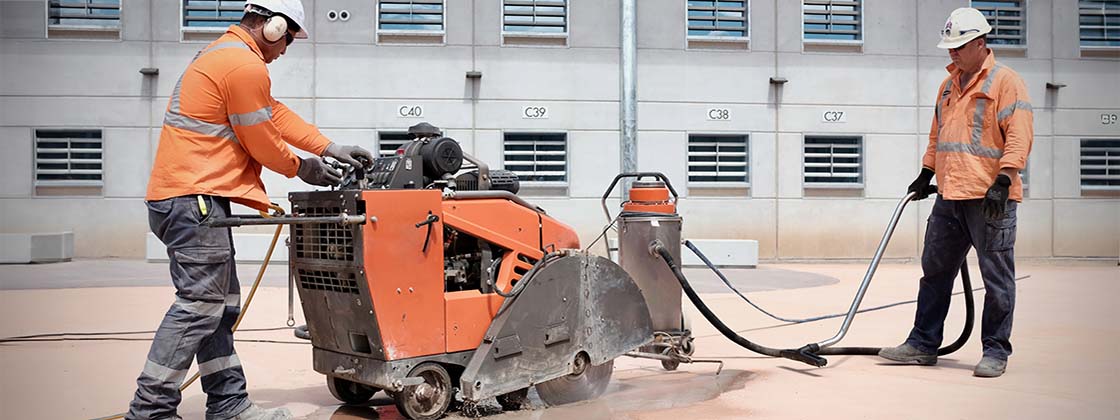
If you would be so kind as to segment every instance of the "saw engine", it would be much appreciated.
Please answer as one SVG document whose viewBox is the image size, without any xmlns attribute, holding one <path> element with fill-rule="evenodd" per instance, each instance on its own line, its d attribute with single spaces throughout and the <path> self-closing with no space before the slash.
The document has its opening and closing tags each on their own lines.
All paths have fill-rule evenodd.
<svg viewBox="0 0 1120 420">
<path fill-rule="evenodd" d="M 409 129 L 414 139 L 399 148 L 394 155 L 378 158 L 364 168 L 344 167 L 344 183 L 334 191 L 291 192 L 292 218 L 308 222 L 292 224 L 289 245 L 290 271 L 298 290 L 313 347 L 314 370 L 326 375 L 331 394 L 345 403 L 364 404 L 380 389 L 393 397 L 399 411 L 410 419 L 433 419 L 441 417 L 459 398 L 465 411 L 483 399 L 495 397 L 505 410 L 520 407 L 532 386 L 546 404 L 560 404 L 598 397 L 606 390 L 615 357 L 656 352 L 664 362 L 665 343 L 682 343 L 681 323 L 674 321 L 673 334 L 655 334 L 644 288 L 619 263 L 582 251 L 575 231 L 517 195 L 520 185 L 514 172 L 495 170 L 464 152 L 457 142 L 425 122 Z M 677 288 L 674 317 L 680 319 L 680 289 L 674 284 Z"/>
</svg>

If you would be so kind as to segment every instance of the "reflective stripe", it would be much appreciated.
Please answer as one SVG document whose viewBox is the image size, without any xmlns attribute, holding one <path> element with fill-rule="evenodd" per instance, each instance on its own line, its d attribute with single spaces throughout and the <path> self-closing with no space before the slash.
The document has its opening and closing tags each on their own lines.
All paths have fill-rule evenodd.
<svg viewBox="0 0 1120 420">
<path fill-rule="evenodd" d="M 173 383 L 177 385 L 181 384 L 185 378 L 187 371 L 186 369 L 181 370 L 177 370 L 163 366 L 149 360 L 147 360 L 142 372 L 142 376 L 146 376 L 157 380 L 163 383 Z"/>
<path fill-rule="evenodd" d="M 236 354 L 230 356 L 217 358 L 198 364 L 201 376 L 205 376 L 235 367 L 240 367 L 241 364 Z"/>
<path fill-rule="evenodd" d="M 225 304 L 223 303 L 208 302 L 202 301 L 191 301 L 181 298 L 177 298 L 173 306 L 196 315 L 211 317 L 220 317 L 224 310 Z"/>
<path fill-rule="evenodd" d="M 233 295 L 227 295 L 225 299 L 225 306 L 236 306 L 234 307 L 240 306 L 240 294 L 235 294 Z"/>
<path fill-rule="evenodd" d="M 1033 107 L 1029 102 L 1021 101 L 1017 101 L 1012 104 L 999 111 L 998 113 L 997 120 L 1001 122 L 1008 118 L 1018 109 L 1026 110 L 1033 112 Z"/>
<path fill-rule="evenodd" d="M 937 147 L 937 152 L 957 152 L 966 153 L 980 157 L 998 159 L 1002 157 L 1003 153 L 1001 150 L 981 146 L 981 145 L 957 142 L 945 142 L 939 141 Z"/>
<path fill-rule="evenodd" d="M 267 106 L 256 111 L 239 114 L 229 114 L 229 120 L 232 126 L 251 126 L 270 120 L 272 117 L 272 106 Z"/>
<path fill-rule="evenodd" d="M 977 147 L 981 147 L 984 124 L 984 113 L 988 100 L 985 98 L 977 98 L 971 137 L 971 144 Z M 986 95 L 989 91 L 995 76 L 1003 66 L 997 62 L 989 72 L 981 88 L 981 93 Z"/>
<path fill-rule="evenodd" d="M 945 88 L 938 99 L 935 110 L 938 126 L 938 136 L 939 138 L 943 124 L 941 117 L 941 112 L 943 104 L 945 98 L 951 94 L 952 84 L 952 79 L 949 79 L 946 84 Z"/>
<path fill-rule="evenodd" d="M 237 144 L 239 142 L 232 128 L 227 125 L 211 123 L 192 118 L 179 114 L 175 114 L 168 111 L 165 115 L 163 124 L 200 134 L 229 139 Z"/>
<path fill-rule="evenodd" d="M 181 75 L 172 93 L 169 106 L 165 116 L 163 124 L 205 135 L 229 139 L 235 143 L 239 142 L 231 127 L 223 124 L 216 124 L 181 115 L 181 105 L 180 101 L 181 93 L 182 75 Z M 198 52 L 191 63 L 207 53 L 230 48 L 239 48 L 249 50 L 248 46 L 241 42 L 226 42 Z"/>
</svg>

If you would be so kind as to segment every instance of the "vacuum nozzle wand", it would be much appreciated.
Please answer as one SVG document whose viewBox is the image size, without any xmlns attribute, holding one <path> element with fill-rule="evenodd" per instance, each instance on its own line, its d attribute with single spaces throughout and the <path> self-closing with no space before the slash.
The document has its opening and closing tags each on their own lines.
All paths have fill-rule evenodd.
<svg viewBox="0 0 1120 420">
<path fill-rule="evenodd" d="M 816 344 L 812 343 L 795 350 L 791 349 L 781 350 L 781 357 L 792 360 L 797 361 L 818 367 L 823 367 L 827 365 L 827 359 L 815 354 L 821 348 Z"/>
</svg>

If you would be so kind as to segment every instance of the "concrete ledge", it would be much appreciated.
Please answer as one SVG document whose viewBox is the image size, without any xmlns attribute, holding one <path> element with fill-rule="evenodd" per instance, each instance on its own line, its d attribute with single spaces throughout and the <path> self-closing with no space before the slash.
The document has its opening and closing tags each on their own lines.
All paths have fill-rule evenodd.
<svg viewBox="0 0 1120 420">
<path fill-rule="evenodd" d="M 7 234 L 0 234 L 0 263 L 45 263 L 70 261 L 74 255 L 74 237 L 73 232 L 55 233 Z"/>
<path fill-rule="evenodd" d="M 258 263 L 263 261 L 269 245 L 273 236 L 272 234 L 233 234 L 236 262 L 253 262 Z M 167 262 L 168 258 L 165 245 L 149 231 L 146 236 L 146 260 L 150 262 Z M 279 239 L 270 262 L 274 263 L 288 261 L 287 235 L 282 234 Z"/>
<path fill-rule="evenodd" d="M 758 240 L 729 240 L 707 239 L 689 239 L 716 267 L 728 267 L 753 268 L 758 266 Z M 683 267 L 706 267 L 703 261 L 698 258 L 693 252 L 682 245 L 681 256 Z"/>
</svg>

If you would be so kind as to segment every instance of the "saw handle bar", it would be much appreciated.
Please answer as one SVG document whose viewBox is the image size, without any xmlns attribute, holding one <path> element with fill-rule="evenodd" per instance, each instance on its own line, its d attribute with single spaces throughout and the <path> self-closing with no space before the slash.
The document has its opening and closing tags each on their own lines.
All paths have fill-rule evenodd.
<svg viewBox="0 0 1120 420">
<path fill-rule="evenodd" d="M 613 220 L 606 204 L 607 199 L 613 191 L 619 181 L 625 178 L 635 178 L 640 179 L 646 177 L 651 177 L 656 178 L 664 182 L 666 186 L 672 194 L 674 204 L 680 198 L 667 176 L 659 172 L 626 172 L 619 174 L 615 177 L 602 197 L 601 202 L 602 207 L 609 223 Z"/>
<path fill-rule="evenodd" d="M 368 221 L 365 215 L 349 215 L 344 212 L 336 216 L 286 216 L 265 218 L 260 216 L 248 215 L 236 215 L 229 217 L 209 218 L 200 223 L 202 226 L 211 227 L 235 227 L 253 225 L 287 225 L 304 224 L 327 223 L 336 223 L 345 225 L 356 224 L 364 224 Z M 369 222 L 376 222 L 376 217 L 368 217 Z"/>
</svg>

